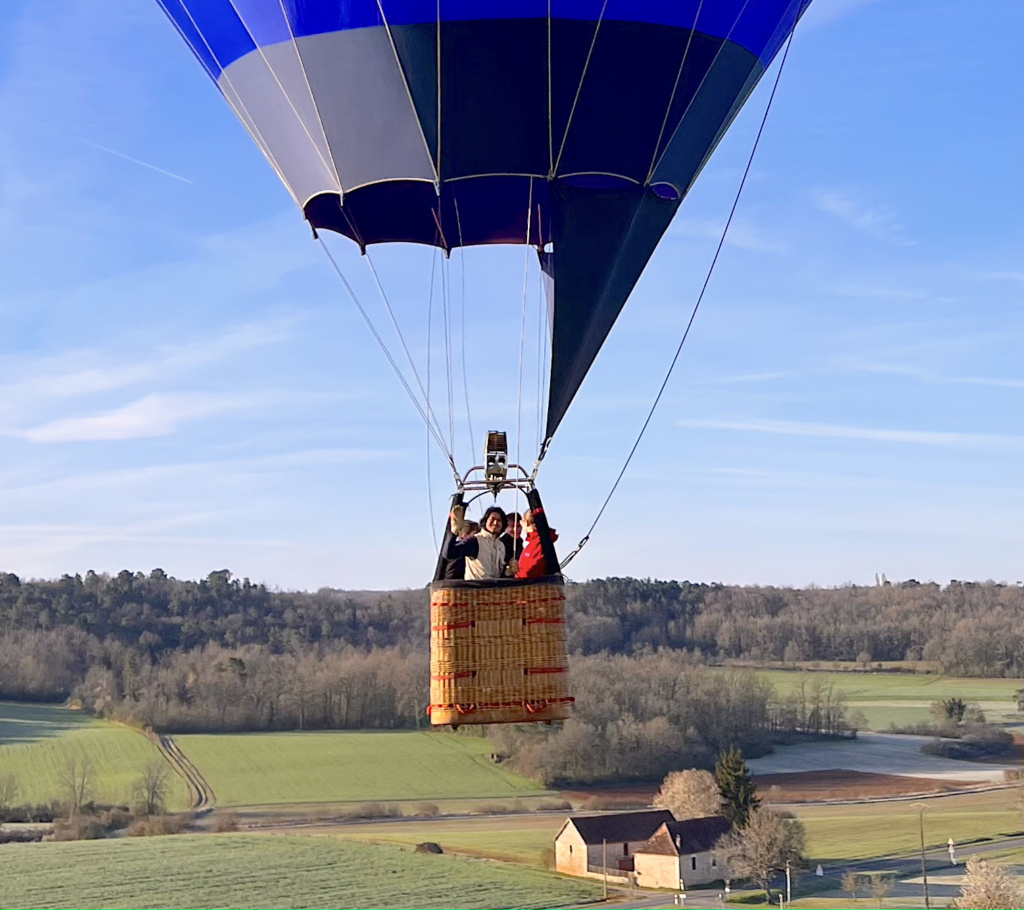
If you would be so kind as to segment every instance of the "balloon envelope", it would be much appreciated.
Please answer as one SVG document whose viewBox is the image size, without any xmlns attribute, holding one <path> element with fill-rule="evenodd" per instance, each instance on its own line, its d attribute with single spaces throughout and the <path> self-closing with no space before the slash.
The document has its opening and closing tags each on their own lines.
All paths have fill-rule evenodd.
<svg viewBox="0 0 1024 910">
<path fill-rule="evenodd" d="M 339 232 L 361 245 L 402 240 L 450 249 L 475 244 L 526 243 L 537 246 L 543 268 L 553 281 L 550 378 L 546 438 L 552 436 L 679 204 L 810 0 L 158 0 L 314 226 Z"/>
</svg>

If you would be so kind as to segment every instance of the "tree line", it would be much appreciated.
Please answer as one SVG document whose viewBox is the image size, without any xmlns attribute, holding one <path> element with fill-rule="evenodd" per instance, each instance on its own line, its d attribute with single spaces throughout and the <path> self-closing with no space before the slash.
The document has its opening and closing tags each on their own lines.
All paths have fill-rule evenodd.
<svg viewBox="0 0 1024 910">
<path fill-rule="evenodd" d="M 688 651 L 648 650 L 632 655 L 597 654 L 570 658 L 570 675 L 576 700 L 572 717 L 560 726 L 516 725 L 491 727 L 487 734 L 499 754 L 508 757 L 517 771 L 552 786 L 610 781 L 660 779 L 681 765 L 710 769 L 721 752 L 738 747 L 746 756 L 766 755 L 779 732 L 840 735 L 848 732 L 844 696 L 826 682 L 780 698 L 774 687 L 750 670 L 721 671 L 706 667 Z"/>
<path fill-rule="evenodd" d="M 567 587 L 571 650 L 583 653 L 630 653 L 641 646 L 686 648 L 716 659 L 737 658 L 766 661 L 876 661 L 925 660 L 938 662 L 947 675 L 1018 677 L 1024 669 L 1024 634 L 1019 619 L 1024 602 L 1024 590 L 1018 585 L 953 581 L 944 586 L 912 580 L 882 585 L 800 589 L 610 578 Z"/>
<path fill-rule="evenodd" d="M 686 650 L 717 660 L 734 658 L 770 661 L 862 661 L 926 660 L 938 662 L 946 674 L 975 676 L 1020 676 L 1024 671 L 1024 633 L 1019 622 L 1024 596 L 1021 586 L 953 581 L 945 586 L 907 581 L 879 586 L 798 589 L 612 578 L 566 585 L 570 652 L 578 654 L 633 654 L 644 648 Z M 75 630 L 156 658 L 171 652 L 188 652 L 212 643 L 229 649 L 262 644 L 275 654 L 295 653 L 315 646 L 344 644 L 366 651 L 384 647 L 424 650 L 430 633 L 427 589 L 360 593 L 325 588 L 315 592 L 277 592 L 221 569 L 198 581 L 173 579 L 159 569 L 145 573 L 65 575 L 56 580 L 23 580 L 10 573 L 0 573 L 0 642 L 16 633 Z"/>
</svg>

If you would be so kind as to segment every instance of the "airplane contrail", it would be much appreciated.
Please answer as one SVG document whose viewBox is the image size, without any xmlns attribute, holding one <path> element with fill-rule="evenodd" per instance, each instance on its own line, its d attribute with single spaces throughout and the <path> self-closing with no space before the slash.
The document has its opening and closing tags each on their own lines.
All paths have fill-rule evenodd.
<svg viewBox="0 0 1024 910">
<path fill-rule="evenodd" d="M 128 161 L 150 169 L 179 181 L 194 185 L 194 181 L 188 178 L 115 150 L 64 129 L 26 115 L 17 111 L 20 118 L 36 125 L 67 136 L 90 146 Z"/>
<path fill-rule="evenodd" d="M 190 184 L 194 184 L 192 180 L 112 149 L 90 140 L 68 132 L 69 136 L 100 150 L 137 164 L 178 180 Z"/>
</svg>

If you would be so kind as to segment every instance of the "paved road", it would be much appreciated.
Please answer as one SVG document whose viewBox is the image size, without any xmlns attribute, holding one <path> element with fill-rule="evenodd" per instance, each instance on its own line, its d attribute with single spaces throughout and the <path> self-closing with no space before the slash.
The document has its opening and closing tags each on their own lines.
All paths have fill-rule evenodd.
<svg viewBox="0 0 1024 910">
<path fill-rule="evenodd" d="M 952 866 L 945 849 L 929 850 L 926 854 L 930 901 L 933 908 L 946 907 L 959 892 L 959 879 L 964 870 L 963 864 L 969 856 L 1013 849 L 1024 851 L 1024 837 L 1013 837 L 989 844 L 966 847 L 957 852 L 957 866 Z M 889 897 L 905 903 L 919 898 L 920 906 L 924 908 L 924 893 L 919 855 L 884 857 L 848 863 L 824 865 L 823 870 L 824 876 L 836 881 L 847 871 L 866 873 L 879 871 L 896 875 L 897 881 Z M 618 894 L 608 901 L 607 905 L 602 902 L 592 906 L 613 908 L 617 910 L 654 910 L 677 907 L 671 894 L 664 893 L 652 894 L 639 891 L 627 894 L 618 889 Z M 684 906 L 694 908 L 720 908 L 724 906 L 720 889 L 699 889 L 688 889 Z M 774 882 L 775 888 L 784 887 L 784 876 Z M 833 892 L 830 896 L 849 898 L 847 893 Z M 1024 872 L 1024 866 L 1016 865 L 1018 875 Z"/>
<path fill-rule="evenodd" d="M 932 741 L 933 737 L 880 733 L 860 733 L 856 739 L 776 746 L 773 754 L 761 758 L 748 760 L 747 764 L 753 775 L 831 770 L 838 769 L 873 773 L 956 781 L 980 781 L 1003 782 L 1005 770 L 1020 770 L 1020 763 L 1009 762 L 996 764 L 968 762 L 928 755 L 921 752 L 921 747 Z"/>
</svg>

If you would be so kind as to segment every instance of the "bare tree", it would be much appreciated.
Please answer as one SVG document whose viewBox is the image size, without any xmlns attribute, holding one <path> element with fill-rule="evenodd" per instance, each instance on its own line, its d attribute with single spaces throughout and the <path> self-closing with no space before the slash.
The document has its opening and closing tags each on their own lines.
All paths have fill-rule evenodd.
<svg viewBox="0 0 1024 910">
<path fill-rule="evenodd" d="M 690 769 L 667 774 L 652 802 L 656 807 L 669 809 L 677 820 L 706 817 L 719 814 L 721 810 L 721 797 L 713 775 L 706 770 Z"/>
<path fill-rule="evenodd" d="M 759 806 L 750 812 L 746 825 L 724 836 L 718 843 L 716 850 L 724 858 L 731 873 L 734 877 L 755 881 L 765 891 L 767 902 L 771 904 L 770 883 L 774 876 L 785 869 L 788 861 L 793 867 L 799 867 L 803 857 L 805 833 L 802 823 L 795 819 L 788 819 L 770 807 Z"/>
<path fill-rule="evenodd" d="M 59 769 L 57 774 L 58 782 L 68 808 L 69 817 L 74 818 L 91 797 L 94 773 L 92 764 L 88 758 L 74 755 L 70 755 Z"/>
<path fill-rule="evenodd" d="M 170 771 L 164 759 L 154 759 L 145 766 L 133 784 L 133 800 L 138 812 L 145 815 L 160 815 L 165 811 L 167 793 L 169 786 Z"/>
<path fill-rule="evenodd" d="M 0 819 L 6 810 L 12 808 L 18 796 L 19 790 L 19 784 L 15 775 L 10 773 L 5 774 L 0 774 Z"/>
<path fill-rule="evenodd" d="M 973 855 L 967 861 L 967 872 L 964 883 L 961 887 L 961 896 L 954 901 L 954 906 L 966 910 L 1010 910 L 1024 906 L 1024 891 L 1011 875 L 1004 865 L 990 862 Z"/>
<path fill-rule="evenodd" d="M 884 901 L 891 891 L 893 886 L 893 877 L 879 873 L 871 873 L 869 887 L 873 899 L 875 899 L 879 910 L 881 910 Z"/>
<path fill-rule="evenodd" d="M 857 900 L 857 894 L 861 887 L 861 876 L 852 871 L 848 870 L 843 875 L 841 881 L 842 889 L 851 894 L 851 898 L 855 903 Z"/>
</svg>

